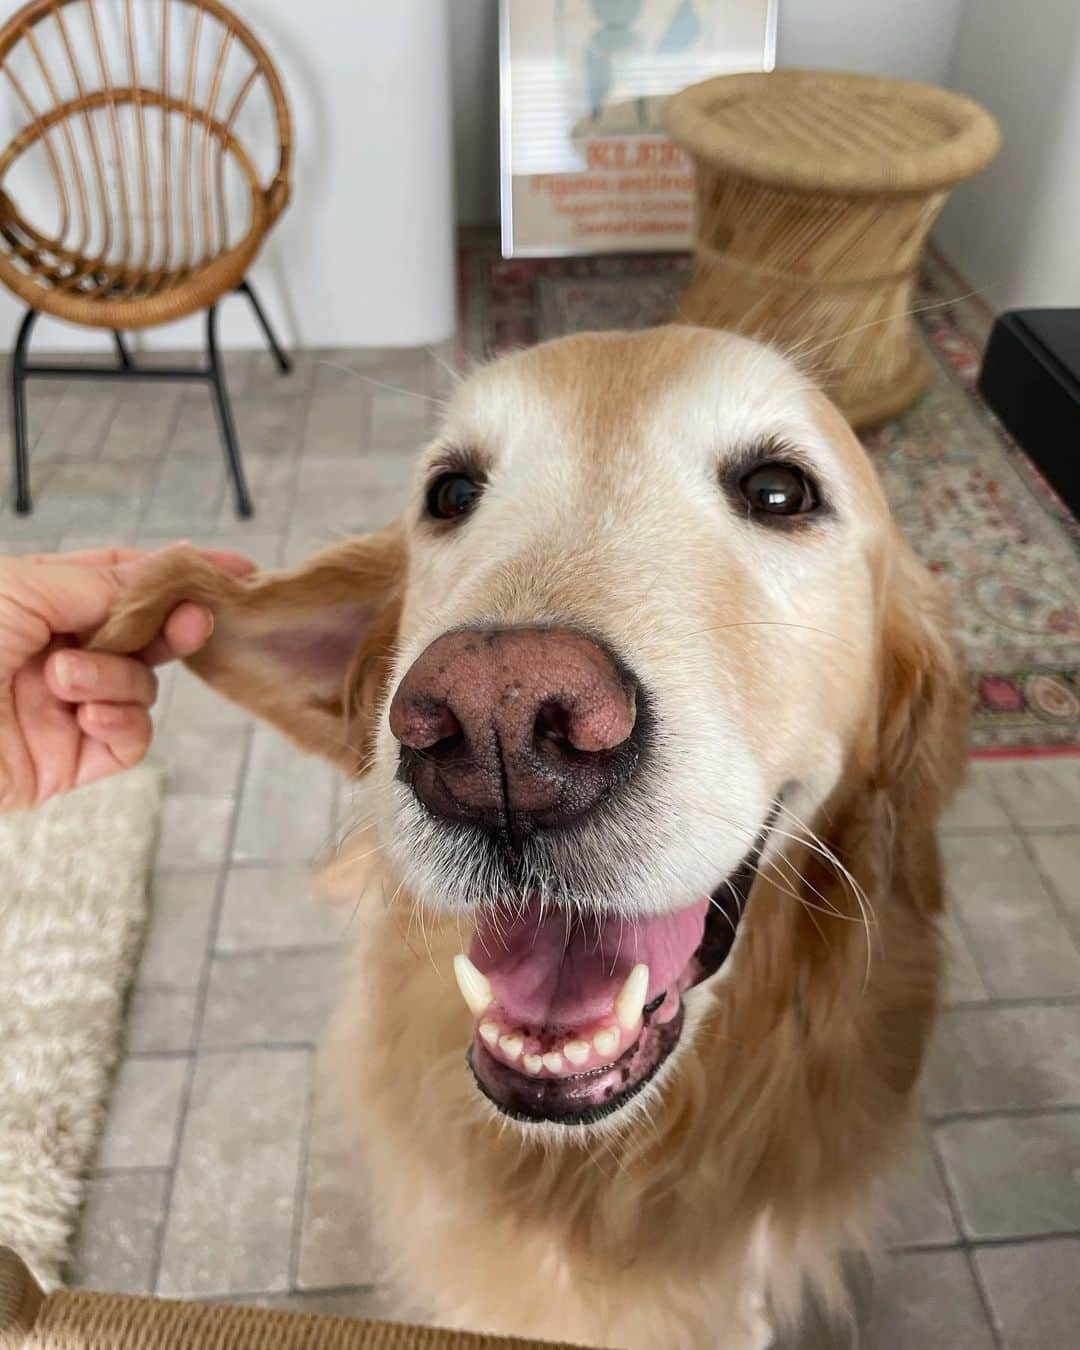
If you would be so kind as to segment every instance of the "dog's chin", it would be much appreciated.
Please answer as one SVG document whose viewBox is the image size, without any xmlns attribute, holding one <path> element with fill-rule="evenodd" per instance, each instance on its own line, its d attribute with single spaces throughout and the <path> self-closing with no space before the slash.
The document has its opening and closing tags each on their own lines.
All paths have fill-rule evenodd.
<svg viewBox="0 0 1080 1350">
<path fill-rule="evenodd" d="M 649 1090 L 660 1088 L 681 1044 L 691 1037 L 696 1020 L 693 990 L 722 974 L 731 960 L 768 830 L 767 823 L 751 851 L 706 899 L 669 915 L 633 921 L 621 917 L 581 919 L 566 911 L 523 902 L 510 917 L 497 911 L 481 916 L 469 959 L 457 974 L 478 1021 L 466 1060 L 480 1092 L 500 1114 L 530 1128 L 601 1126 L 648 1104 Z"/>
</svg>

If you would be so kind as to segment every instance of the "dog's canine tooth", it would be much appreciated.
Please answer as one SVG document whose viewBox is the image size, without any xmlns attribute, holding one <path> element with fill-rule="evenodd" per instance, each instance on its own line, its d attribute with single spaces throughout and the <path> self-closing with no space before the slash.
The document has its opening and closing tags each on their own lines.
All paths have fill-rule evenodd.
<svg viewBox="0 0 1080 1350">
<path fill-rule="evenodd" d="M 579 1066 L 586 1062 L 590 1053 L 590 1047 L 587 1042 L 579 1040 L 565 1042 L 562 1052 L 571 1064 Z"/>
<path fill-rule="evenodd" d="M 478 1029 L 481 1037 L 489 1046 L 493 1046 L 498 1042 L 500 1034 L 499 1026 L 495 1022 L 489 1021 L 485 1021 L 480 1024 Z"/>
<path fill-rule="evenodd" d="M 634 966 L 621 989 L 615 1001 L 615 1012 L 622 1027 L 628 1031 L 633 1030 L 641 1019 L 647 996 L 649 980 L 649 967 L 642 962 Z"/>
<path fill-rule="evenodd" d="M 552 1072 L 559 1073 L 563 1068 L 563 1058 L 561 1054 L 557 1052 L 547 1052 L 542 1057 L 543 1066 Z"/>
<path fill-rule="evenodd" d="M 593 1044 L 598 1053 L 606 1057 L 611 1057 L 616 1053 L 619 1047 L 620 1039 L 619 1031 L 615 1028 L 611 1027 L 598 1032 L 593 1039 Z"/>
<path fill-rule="evenodd" d="M 499 1047 L 507 1058 L 515 1062 L 521 1055 L 524 1043 L 522 1037 L 514 1034 L 505 1034 L 499 1040 Z"/>
<path fill-rule="evenodd" d="M 479 1018 L 487 1009 L 494 999 L 490 982 L 475 966 L 466 954 L 460 953 L 454 957 L 453 966 L 458 985 L 465 1002 L 475 1017 Z"/>
<path fill-rule="evenodd" d="M 543 1066 L 543 1060 L 541 1056 L 535 1054 L 525 1053 L 523 1060 L 523 1064 L 526 1071 L 533 1075 L 538 1074 Z"/>
</svg>

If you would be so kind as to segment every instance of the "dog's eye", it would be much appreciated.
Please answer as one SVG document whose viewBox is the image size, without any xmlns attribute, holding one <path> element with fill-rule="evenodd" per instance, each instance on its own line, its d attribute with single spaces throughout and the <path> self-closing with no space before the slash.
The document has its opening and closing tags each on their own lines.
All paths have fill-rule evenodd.
<svg viewBox="0 0 1080 1350">
<path fill-rule="evenodd" d="M 777 516 L 796 516 L 814 511 L 820 504 L 819 494 L 813 480 L 800 468 L 790 463 L 770 462 L 758 466 L 745 475 L 740 482 L 740 491 L 753 512 Z"/>
<path fill-rule="evenodd" d="M 436 478 L 429 486 L 426 497 L 426 510 L 431 517 L 442 520 L 453 519 L 467 514 L 475 505 L 482 491 L 482 486 L 463 473 L 447 472 Z"/>
</svg>

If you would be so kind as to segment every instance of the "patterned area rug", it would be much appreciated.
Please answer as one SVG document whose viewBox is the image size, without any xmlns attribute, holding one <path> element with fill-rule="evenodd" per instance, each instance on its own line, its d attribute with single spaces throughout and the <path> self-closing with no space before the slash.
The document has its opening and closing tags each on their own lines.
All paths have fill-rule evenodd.
<svg viewBox="0 0 1080 1350">
<path fill-rule="evenodd" d="M 1080 753 L 1080 528 L 974 390 L 982 351 L 991 316 L 940 259 L 929 258 L 919 286 L 917 323 L 931 360 L 932 378 L 928 391 L 911 411 L 864 436 L 897 518 L 920 555 L 952 590 L 959 636 L 971 672 L 975 754 L 990 756 Z M 503 261 L 493 238 L 484 235 L 468 241 L 462 251 L 463 330 L 467 358 L 482 360 L 544 339 L 582 330 L 645 327 L 669 320 L 689 272 L 688 258 L 680 255 Z"/>
</svg>

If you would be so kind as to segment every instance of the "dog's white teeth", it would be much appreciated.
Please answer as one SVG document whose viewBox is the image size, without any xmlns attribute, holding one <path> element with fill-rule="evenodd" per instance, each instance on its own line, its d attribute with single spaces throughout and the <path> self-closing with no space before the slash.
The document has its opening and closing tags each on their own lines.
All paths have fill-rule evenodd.
<svg viewBox="0 0 1080 1350">
<path fill-rule="evenodd" d="M 460 953 L 454 957 L 453 966 L 458 985 L 465 1002 L 475 1017 L 479 1018 L 487 1009 L 494 999 L 490 982 L 475 966 L 466 954 Z"/>
<path fill-rule="evenodd" d="M 500 1034 L 500 1028 L 496 1023 L 489 1021 L 485 1021 L 480 1024 L 478 1029 L 481 1037 L 489 1046 L 494 1046 L 498 1042 Z"/>
<path fill-rule="evenodd" d="M 606 1028 L 595 1035 L 592 1043 L 599 1054 L 606 1057 L 614 1056 L 619 1048 L 620 1034 L 616 1028 Z"/>
<path fill-rule="evenodd" d="M 528 1073 L 533 1075 L 538 1074 L 543 1066 L 543 1058 L 535 1054 L 528 1053 L 524 1055 L 523 1062 L 524 1068 Z"/>
<path fill-rule="evenodd" d="M 580 1066 L 586 1062 L 590 1054 L 590 1045 L 584 1041 L 577 1040 L 567 1042 L 563 1047 L 563 1052 L 566 1058 L 571 1064 Z"/>
<path fill-rule="evenodd" d="M 505 1056 L 512 1061 L 516 1061 L 521 1055 L 524 1043 L 522 1037 L 514 1034 L 506 1034 L 499 1039 L 499 1047 Z"/>
<path fill-rule="evenodd" d="M 561 1072 L 563 1068 L 563 1058 L 561 1054 L 557 1052 L 547 1052 L 542 1057 L 543 1066 L 553 1073 Z"/>
<path fill-rule="evenodd" d="M 635 1029 L 641 1019 L 647 996 L 649 980 L 649 967 L 643 963 L 638 963 L 632 969 L 615 1001 L 615 1012 L 622 1027 L 628 1031 Z"/>
</svg>

